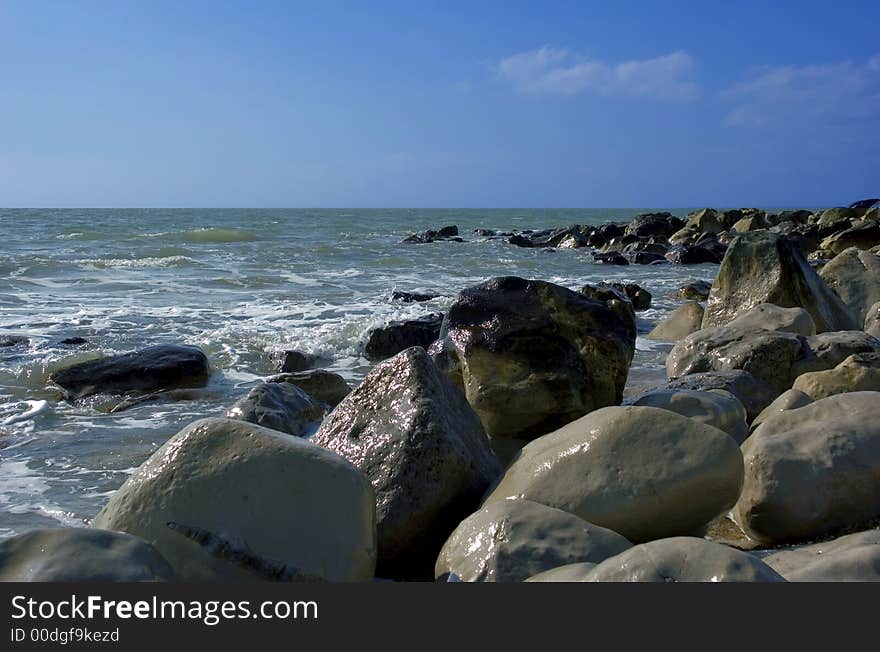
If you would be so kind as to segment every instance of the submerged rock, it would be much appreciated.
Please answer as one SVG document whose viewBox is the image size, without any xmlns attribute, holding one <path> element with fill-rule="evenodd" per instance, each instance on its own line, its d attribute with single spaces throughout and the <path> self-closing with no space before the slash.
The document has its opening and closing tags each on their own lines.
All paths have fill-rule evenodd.
<svg viewBox="0 0 880 652">
<path fill-rule="evenodd" d="M 308 430 L 324 416 L 324 408 L 313 400 L 305 391 L 290 383 L 260 383 L 251 389 L 247 395 L 235 403 L 226 413 L 227 418 L 237 419 L 296 436 L 306 435 Z"/>
<path fill-rule="evenodd" d="M 373 361 L 380 361 L 393 356 L 410 347 L 417 346 L 427 349 L 438 338 L 443 320 L 443 315 L 439 313 L 432 313 L 417 319 L 391 322 L 386 325 L 372 329 L 368 334 L 364 352 L 366 357 Z"/>
<path fill-rule="evenodd" d="M 168 563 L 155 548 L 137 537 L 125 533 L 79 528 L 37 529 L 0 541 L 0 581 L 9 582 L 145 582 L 174 581 L 174 573 Z"/>
<path fill-rule="evenodd" d="M 342 458 L 310 442 L 249 423 L 229 419 L 212 418 L 195 421 L 165 443 L 117 490 L 94 520 L 92 527 L 133 533 L 155 546 L 183 581 L 249 581 L 273 579 L 352 581 L 373 579 L 375 563 L 375 501 L 372 487 L 363 473 Z"/>
<path fill-rule="evenodd" d="M 535 438 L 598 408 L 620 403 L 635 345 L 635 326 L 631 309 L 614 302 L 596 301 L 560 286 L 545 282 L 511 277 L 493 279 L 461 292 L 444 320 L 440 341 L 430 349 L 438 364 L 463 391 L 491 437 Z"/>
<path fill-rule="evenodd" d="M 723 431 L 669 411 L 652 407 L 608 407 L 594 412 L 528 444 L 508 468 L 484 501 L 484 506 L 510 498 L 522 498 L 568 511 L 596 525 L 608 528 L 635 542 L 694 532 L 733 505 L 739 495 L 743 474 L 742 457 L 735 441 Z"/>
<path fill-rule="evenodd" d="M 50 380 L 62 388 L 74 399 L 101 393 L 115 394 L 133 391 L 150 392 L 171 388 L 203 385 L 207 380 L 210 371 L 207 357 L 198 347 L 177 345 L 156 345 L 134 352 L 81 363 L 61 369 L 51 375 Z"/>
<path fill-rule="evenodd" d="M 702 328 L 726 325 L 747 310 L 765 302 L 784 308 L 797 307 L 805 309 L 813 319 L 817 332 L 857 329 L 856 322 L 843 302 L 825 283 L 805 260 L 799 248 L 786 238 L 766 231 L 741 235 L 733 240 L 722 263 L 709 296 Z"/>
<path fill-rule="evenodd" d="M 458 526 L 443 546 L 435 567 L 435 578 L 442 579 L 451 574 L 457 575 L 463 582 L 521 582 L 539 572 L 574 562 L 598 562 L 615 555 L 630 547 L 631 543 L 615 532 L 589 523 L 570 513 L 526 500 L 515 499 L 496 502 L 469 516 Z"/>
<path fill-rule="evenodd" d="M 411 235 L 401 242 L 410 244 L 415 243 L 429 243 L 447 240 L 462 241 L 457 236 L 459 235 L 458 226 L 445 226 L 437 230 L 429 230 Z"/>
<path fill-rule="evenodd" d="M 501 471 L 478 417 L 458 391 L 421 348 L 413 347 L 376 366 L 358 387 L 327 416 L 312 441 L 349 460 L 365 473 L 375 489 L 377 510 L 378 556 L 378 574 L 396 578 L 430 578 L 438 551 L 453 529 L 478 506 L 480 496 Z"/>
<path fill-rule="evenodd" d="M 587 582 L 777 582 L 786 581 L 779 574 L 756 557 L 747 553 L 724 545 L 693 537 L 673 537 L 642 544 L 634 547 L 597 565 L 583 580 Z"/>
<path fill-rule="evenodd" d="M 423 302 L 431 300 L 441 296 L 441 295 L 433 293 L 423 293 L 398 291 L 394 290 L 391 295 L 391 301 L 398 301 L 406 303 Z"/>
</svg>

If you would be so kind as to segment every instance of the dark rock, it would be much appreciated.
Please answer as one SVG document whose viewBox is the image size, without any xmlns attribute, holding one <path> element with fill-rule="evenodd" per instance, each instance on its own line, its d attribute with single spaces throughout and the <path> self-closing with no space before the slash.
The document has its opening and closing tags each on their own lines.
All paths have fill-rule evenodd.
<svg viewBox="0 0 880 652">
<path fill-rule="evenodd" d="M 634 310 L 639 311 L 647 310 L 651 304 L 652 296 L 648 291 L 636 284 L 630 283 L 615 283 L 601 282 L 595 285 L 586 284 L 578 292 L 589 298 L 604 301 L 615 299 L 631 302 Z"/>
<path fill-rule="evenodd" d="M 166 344 L 153 346 L 134 352 L 77 364 L 57 371 L 51 375 L 50 380 L 65 390 L 71 398 L 77 398 L 100 393 L 150 392 L 178 387 L 199 386 L 206 382 L 210 371 L 208 359 L 198 347 Z"/>
<path fill-rule="evenodd" d="M 311 426 L 321 419 L 324 413 L 324 408 L 313 400 L 305 391 L 290 383 L 261 383 L 250 390 L 248 394 L 233 405 L 226 413 L 226 417 L 244 421 L 296 436 L 305 435 Z"/>
<path fill-rule="evenodd" d="M 457 226 L 444 226 L 439 231 L 429 230 L 411 235 L 404 239 L 402 243 L 430 243 L 443 240 L 452 240 L 462 242 L 461 238 L 455 239 L 458 234 L 458 230 Z"/>
<path fill-rule="evenodd" d="M 400 301 L 405 303 L 420 302 L 428 301 L 436 298 L 442 295 L 431 293 L 422 293 L 398 291 L 394 290 L 391 295 L 391 301 Z"/>
<path fill-rule="evenodd" d="M 12 335 L 0 335 L 0 347 L 26 346 L 29 345 L 30 341 L 27 337 Z"/>
<path fill-rule="evenodd" d="M 615 223 L 605 223 L 598 227 L 597 232 L 598 233 L 607 240 L 623 235 L 625 231 L 625 227 Z"/>
<path fill-rule="evenodd" d="M 439 336 L 443 315 L 439 313 L 433 313 L 417 319 L 391 322 L 386 325 L 372 329 L 369 333 L 364 351 L 366 358 L 375 361 L 382 360 L 393 356 L 410 347 L 417 346 L 428 348 Z"/>
<path fill-rule="evenodd" d="M 491 229 L 478 228 L 473 230 L 473 233 L 478 236 L 485 237 L 489 237 L 497 235 L 496 231 Z"/>
<path fill-rule="evenodd" d="M 79 346 L 83 345 L 88 344 L 88 340 L 82 337 L 76 336 L 61 339 L 54 343 L 58 346 Z"/>
<path fill-rule="evenodd" d="M 284 350 L 279 356 L 279 369 L 282 373 L 302 371 L 314 368 L 318 366 L 325 361 L 322 357 L 314 354 L 293 350 Z"/>
<path fill-rule="evenodd" d="M 462 389 L 491 437 L 531 439 L 544 434 L 597 408 L 620 403 L 634 348 L 636 330 L 631 307 L 620 302 L 600 302 L 554 284 L 512 277 L 495 278 L 461 292 L 447 314 L 439 341 L 431 347 L 431 353 L 457 386 Z"/>
<path fill-rule="evenodd" d="M 646 251 L 636 251 L 628 254 L 629 258 L 633 264 L 644 265 L 648 265 L 656 263 L 666 263 L 667 261 L 664 254 L 655 253 Z"/>
<path fill-rule="evenodd" d="M 704 280 L 695 280 L 683 286 L 678 289 L 675 296 L 680 299 L 685 300 L 703 301 L 707 300 L 712 286 L 711 282 Z"/>
<path fill-rule="evenodd" d="M 774 390 L 764 381 L 743 370 L 736 369 L 729 370 L 690 374 L 668 382 L 667 387 L 671 389 L 682 389 L 707 391 L 715 389 L 725 390 L 738 398 L 746 409 L 749 421 L 757 417 L 773 400 L 775 396 Z"/>
<path fill-rule="evenodd" d="M 377 574 L 383 577 L 429 579 L 433 577 L 433 565 L 442 544 L 459 523 L 476 508 L 483 493 L 502 471 L 479 420 L 462 395 L 436 367 L 423 349 L 415 346 L 376 366 L 358 387 L 327 417 L 312 441 L 351 461 L 368 477 L 376 493 L 378 551 Z"/>
<path fill-rule="evenodd" d="M 624 265 L 628 265 L 629 261 L 619 252 L 615 251 L 605 253 L 597 252 L 592 252 L 592 256 L 594 261 L 601 264 Z"/>
<path fill-rule="evenodd" d="M 716 264 L 721 262 L 722 256 L 720 255 L 710 247 L 699 245 L 675 244 L 670 248 L 665 257 L 669 261 L 674 264 L 680 264 L 685 265 L 710 263 Z"/>
<path fill-rule="evenodd" d="M 661 213 L 648 213 L 637 215 L 627 226 L 625 230 L 626 234 L 641 237 L 660 236 L 658 237 L 667 238 L 684 226 L 684 220 L 674 216 L 666 211 Z"/>
<path fill-rule="evenodd" d="M 315 400 L 334 408 L 349 394 L 351 390 L 346 381 L 341 375 L 324 370 L 310 370 L 302 372 L 282 374 L 268 378 L 266 382 L 289 383 L 298 387 Z"/>
<path fill-rule="evenodd" d="M 515 234 L 510 236 L 507 241 L 509 245 L 510 244 L 521 247 L 528 248 L 534 247 L 533 246 L 532 240 L 525 236 L 519 234 Z"/>
<path fill-rule="evenodd" d="M 848 208 L 853 209 L 869 209 L 880 205 L 880 199 L 876 198 L 867 199 L 859 200 L 850 204 Z"/>
</svg>

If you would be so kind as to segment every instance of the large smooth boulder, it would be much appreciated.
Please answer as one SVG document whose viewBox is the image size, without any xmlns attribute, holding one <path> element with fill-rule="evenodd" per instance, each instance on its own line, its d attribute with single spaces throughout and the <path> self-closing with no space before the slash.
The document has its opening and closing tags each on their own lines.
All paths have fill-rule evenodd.
<svg viewBox="0 0 880 652">
<path fill-rule="evenodd" d="M 802 392 L 813 400 L 817 400 L 838 394 L 860 391 L 880 391 L 880 352 L 851 355 L 833 369 L 802 374 L 794 382 L 793 389 Z"/>
<path fill-rule="evenodd" d="M 174 572 L 159 552 L 152 546 L 135 536 L 124 533 L 81 528 L 37 529 L 0 541 L 0 581 L 9 582 L 146 582 L 174 580 Z"/>
<path fill-rule="evenodd" d="M 769 405 L 753 419 L 750 425 L 752 429 L 756 428 L 762 423 L 775 414 L 788 410 L 795 409 L 810 404 L 814 400 L 809 396 L 800 390 L 794 389 L 789 389 L 781 394 Z"/>
<path fill-rule="evenodd" d="M 656 325 L 646 337 L 652 340 L 668 342 L 677 342 L 700 329 L 704 310 L 702 306 L 695 301 L 686 301 Z"/>
<path fill-rule="evenodd" d="M 807 336 L 816 335 L 816 328 L 812 318 L 808 312 L 798 307 L 784 308 L 768 303 L 763 303 L 751 308 L 730 321 L 727 326 L 733 328 L 738 328 L 745 331 L 753 331 L 763 329 L 784 332 L 789 332 Z"/>
<path fill-rule="evenodd" d="M 439 313 L 432 313 L 417 319 L 390 322 L 386 325 L 374 328 L 369 331 L 364 348 L 364 355 L 372 361 L 380 361 L 391 357 L 408 348 L 418 346 L 426 349 L 438 338 L 443 320 L 443 315 Z"/>
<path fill-rule="evenodd" d="M 493 279 L 463 291 L 448 311 L 439 342 L 430 349 L 438 364 L 463 391 L 491 437 L 535 438 L 596 409 L 620 403 L 634 351 L 636 330 L 631 310 L 614 301 L 606 302 L 594 300 L 555 284 L 512 277 Z"/>
<path fill-rule="evenodd" d="M 438 551 L 453 529 L 478 506 L 481 495 L 502 470 L 479 420 L 461 393 L 435 365 L 422 348 L 413 347 L 376 366 L 357 387 L 326 418 L 313 438 L 314 442 L 348 459 L 366 474 L 375 489 L 376 497 L 379 575 L 397 578 L 423 578 L 431 576 Z"/>
<path fill-rule="evenodd" d="M 784 237 L 767 231 L 741 234 L 733 240 L 723 260 L 709 296 L 702 328 L 725 325 L 747 310 L 763 303 L 768 303 L 785 308 L 798 307 L 805 309 L 813 319 L 817 332 L 858 329 L 855 319 L 843 302 L 810 266 L 796 244 Z"/>
<path fill-rule="evenodd" d="M 72 399 L 100 393 L 119 394 L 133 391 L 142 392 L 151 392 L 179 387 L 202 386 L 207 380 L 210 370 L 208 359 L 199 348 L 192 346 L 162 344 L 125 354 L 116 355 L 77 364 L 58 370 L 51 375 L 50 381 L 61 387 Z"/>
<path fill-rule="evenodd" d="M 235 403 L 226 413 L 227 418 L 238 419 L 297 436 L 304 436 L 313 425 L 321 419 L 324 414 L 324 407 L 318 404 L 301 389 L 291 383 L 260 383 L 251 389 L 247 395 Z"/>
<path fill-rule="evenodd" d="M 339 374 L 323 370 L 309 370 L 307 371 L 281 374 L 268 378 L 266 382 L 289 383 L 301 389 L 313 399 L 330 407 L 334 407 L 350 393 L 351 389 L 343 377 Z"/>
<path fill-rule="evenodd" d="M 880 516 L 880 392 L 854 392 L 828 397 L 800 408 L 780 412 L 764 421 L 742 445 L 746 471 L 742 494 L 733 511 L 735 520 L 751 538 L 768 543 L 807 540 L 866 523 Z"/>
<path fill-rule="evenodd" d="M 603 408 L 528 444 L 508 468 L 484 501 L 484 506 L 509 498 L 522 498 L 568 511 L 596 525 L 608 528 L 635 542 L 697 531 L 716 516 L 730 508 L 739 495 L 743 475 L 742 458 L 736 442 L 723 431 L 664 409 L 631 406 Z"/>
<path fill-rule="evenodd" d="M 880 300 L 880 256 L 854 247 L 842 252 L 822 268 L 820 274 L 830 288 L 836 292 L 852 312 L 858 323 L 863 323 L 871 306 Z"/>
<path fill-rule="evenodd" d="M 95 528 L 128 532 L 148 541 L 165 557 L 181 581 L 315 580 L 352 581 L 373 579 L 376 558 L 375 499 L 372 487 L 362 472 L 341 457 L 306 440 L 238 420 L 212 418 L 195 421 L 166 442 L 115 492 L 93 522 Z"/>
<path fill-rule="evenodd" d="M 782 576 L 756 557 L 745 552 L 717 543 L 694 537 L 673 537 L 637 545 L 620 554 L 597 565 L 583 580 L 587 582 L 778 582 L 785 581 Z"/>
<path fill-rule="evenodd" d="M 750 432 L 746 422 L 747 416 L 744 406 L 735 396 L 724 390 L 699 391 L 691 390 L 660 389 L 641 395 L 632 404 L 636 406 L 648 406 L 668 410 L 714 427 L 727 433 L 738 443 L 742 443 Z"/>
<path fill-rule="evenodd" d="M 867 250 L 880 244 L 880 224 L 870 220 L 863 223 L 855 224 L 849 228 L 831 235 L 821 242 L 821 248 L 839 254 L 851 247 Z"/>
<path fill-rule="evenodd" d="M 775 392 L 766 382 L 745 371 L 737 369 L 698 373 L 683 376 L 667 383 L 667 387 L 671 389 L 685 389 L 707 391 L 715 389 L 727 391 L 737 397 L 746 409 L 748 420 L 751 421 L 774 400 Z"/>
<path fill-rule="evenodd" d="M 515 582 L 522 581 L 540 572 L 571 563 L 586 562 L 597 563 L 629 548 L 632 544 L 616 532 L 591 524 L 570 513 L 527 500 L 514 499 L 495 502 L 468 517 L 458 526 L 444 545 L 438 557 L 435 568 L 435 575 L 439 580 L 453 574 L 466 582 Z"/>
<path fill-rule="evenodd" d="M 850 534 L 825 542 L 781 550 L 763 558 L 764 562 L 775 570 L 788 581 L 797 582 L 880 582 L 880 530 L 874 529 Z"/>
</svg>

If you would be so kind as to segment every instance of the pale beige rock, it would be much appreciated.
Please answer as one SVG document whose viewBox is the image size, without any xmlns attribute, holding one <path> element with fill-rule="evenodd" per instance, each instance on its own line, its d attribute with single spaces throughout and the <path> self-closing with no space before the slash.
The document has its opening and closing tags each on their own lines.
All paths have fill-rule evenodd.
<svg viewBox="0 0 880 652">
<path fill-rule="evenodd" d="M 537 574 L 525 580 L 527 582 L 583 582 L 588 574 L 597 566 L 597 564 L 588 562 L 581 562 L 562 566 Z"/>
<path fill-rule="evenodd" d="M 880 392 L 853 392 L 828 397 L 799 408 L 781 412 L 765 420 L 742 445 L 745 467 L 745 480 L 741 495 L 733 511 L 734 520 L 751 538 L 770 543 L 815 539 L 843 528 L 857 527 L 880 516 Z"/>
<path fill-rule="evenodd" d="M 435 566 L 435 576 L 441 579 L 453 574 L 466 582 L 509 582 L 522 581 L 537 573 L 570 563 L 583 562 L 596 563 L 630 548 L 632 544 L 616 532 L 591 524 L 568 512 L 526 500 L 513 499 L 495 502 L 466 518 L 452 534 L 441 550 Z"/>
<path fill-rule="evenodd" d="M 722 390 L 705 391 L 664 389 L 645 393 L 631 404 L 638 406 L 649 406 L 669 410 L 708 425 L 713 426 L 727 433 L 738 443 L 744 441 L 749 432 L 746 420 L 746 410 L 740 401 L 729 392 Z"/>
<path fill-rule="evenodd" d="M 747 553 L 724 545 L 693 537 L 673 537 L 650 542 L 635 546 L 622 553 L 599 564 L 583 578 L 587 582 L 776 582 L 785 581 L 778 573 L 757 558 Z"/>
<path fill-rule="evenodd" d="M 137 537 L 124 533 L 81 528 L 33 530 L 0 542 L 0 581 L 9 582 L 136 582 L 171 581 L 175 579 L 172 569 L 155 548 Z"/>
<path fill-rule="evenodd" d="M 687 301 L 677 308 L 660 322 L 656 326 L 646 337 L 652 340 L 668 342 L 676 342 L 701 328 L 704 308 L 696 301 Z"/>
<path fill-rule="evenodd" d="M 860 324 L 864 322 L 871 306 L 880 301 L 880 256 L 871 252 L 852 247 L 835 256 L 821 271 L 820 275 L 825 281 L 842 299 Z"/>
<path fill-rule="evenodd" d="M 270 579 L 324 579 L 334 581 L 368 580 L 373 577 L 376 557 L 375 500 L 371 485 L 363 473 L 337 455 L 310 442 L 246 422 L 211 417 L 194 422 L 166 442 L 117 490 L 94 520 L 93 527 L 132 533 L 152 544 L 165 557 L 180 579 L 187 581 L 240 581 Z"/>
<path fill-rule="evenodd" d="M 813 401 L 809 396 L 801 391 L 794 389 L 790 389 L 783 393 L 761 412 L 751 423 L 751 427 L 753 430 L 770 417 L 784 411 L 798 408 L 809 404 Z"/>
<path fill-rule="evenodd" d="M 642 541 L 696 531 L 719 514 L 729 509 L 739 495 L 743 471 L 741 455 L 735 441 L 723 431 L 657 407 L 605 407 L 534 441 L 524 448 L 483 502 L 485 506 L 509 498 L 523 498 L 568 511 L 592 523 L 618 532 L 631 541 Z"/>
<path fill-rule="evenodd" d="M 783 550 L 763 557 L 763 561 L 775 570 L 787 580 L 795 582 L 880 582 L 880 530 L 874 529 L 838 537 L 830 541 Z"/>
<path fill-rule="evenodd" d="M 798 307 L 784 308 L 768 303 L 763 303 L 757 305 L 734 318 L 726 325 L 732 328 L 739 328 L 745 331 L 764 329 L 774 331 L 789 332 L 807 336 L 816 335 L 816 328 L 812 318 L 806 310 Z"/>
<path fill-rule="evenodd" d="M 795 381 L 793 389 L 802 392 L 815 401 L 830 396 L 847 392 L 868 391 L 880 391 L 880 353 L 866 353 L 852 355 L 832 369 L 802 374 Z"/>
</svg>

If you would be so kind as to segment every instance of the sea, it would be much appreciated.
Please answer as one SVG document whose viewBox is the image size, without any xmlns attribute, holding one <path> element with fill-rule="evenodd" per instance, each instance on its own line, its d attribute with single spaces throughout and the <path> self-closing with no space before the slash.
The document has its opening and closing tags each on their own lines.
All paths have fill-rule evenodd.
<svg viewBox="0 0 880 652">
<path fill-rule="evenodd" d="M 653 294 L 652 308 L 638 314 L 639 338 L 626 392 L 630 396 L 665 382 L 664 359 L 672 345 L 651 342 L 643 336 L 678 304 L 673 292 L 689 280 L 715 278 L 717 265 L 608 266 L 594 263 L 587 249 L 549 251 L 522 248 L 473 234 L 473 229 L 519 230 L 628 220 L 640 212 L 666 210 L 683 217 L 691 208 L 616 209 L 0 209 L 0 341 L 19 335 L 29 342 L 0 348 L 0 540 L 39 527 L 87 526 L 116 488 L 167 439 L 193 420 L 220 415 L 255 384 L 277 371 L 272 355 L 287 348 L 320 354 L 330 360 L 325 368 L 343 375 L 354 387 L 372 366 L 361 354 L 368 330 L 384 323 L 445 310 L 460 290 L 497 275 L 547 280 L 573 289 L 605 280 L 638 283 Z M 108 413 L 97 400 L 69 403 L 46 384 L 52 370 L 101 355 L 127 352 L 158 343 L 180 343 L 200 346 L 210 358 L 212 373 L 207 390 L 195 400 L 144 404 L 123 412 Z M 401 244 L 407 234 L 454 224 L 466 243 Z M 393 290 L 435 292 L 442 296 L 426 303 L 401 303 L 389 299 Z"/>
</svg>

